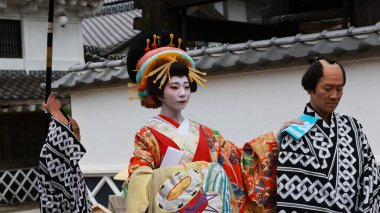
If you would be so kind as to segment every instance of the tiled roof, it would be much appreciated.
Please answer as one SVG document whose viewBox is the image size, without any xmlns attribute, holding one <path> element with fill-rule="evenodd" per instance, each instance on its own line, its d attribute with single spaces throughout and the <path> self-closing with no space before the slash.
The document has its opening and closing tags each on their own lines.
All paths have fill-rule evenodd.
<svg viewBox="0 0 380 213">
<path fill-rule="evenodd" d="M 210 72 L 245 67 L 265 66 L 269 64 L 288 62 L 305 59 L 317 55 L 338 56 L 348 53 L 354 53 L 371 49 L 380 49 L 380 22 L 372 26 L 345 29 L 341 30 L 327 31 L 311 34 L 299 34 L 295 36 L 280 38 L 273 38 L 268 40 L 254 41 L 248 41 L 244 43 L 234 44 L 226 44 L 222 46 L 192 50 L 188 52 L 196 61 L 196 65 L 199 70 Z M 63 89 L 72 89 L 84 86 L 90 86 L 115 82 L 125 82 L 128 78 L 125 65 L 127 59 L 124 60 L 108 61 L 83 65 L 75 65 L 69 70 L 78 72 L 72 72 L 52 84 L 52 87 Z"/>
<path fill-rule="evenodd" d="M 101 16 L 97 16 L 89 18 L 84 19 L 82 24 L 84 43 L 85 46 L 94 46 L 100 48 L 100 54 L 103 55 L 107 54 L 111 52 L 119 47 L 124 44 L 141 31 L 133 30 L 133 19 L 137 16 L 141 16 L 141 10 L 136 9 L 123 12 L 110 14 Z"/>
<path fill-rule="evenodd" d="M 299 59 L 305 59 L 316 55 L 337 56 L 349 53 L 354 53 L 371 49 L 376 49 L 380 48 L 380 22 L 375 25 L 366 27 L 362 27 L 331 31 L 324 31 L 320 33 L 308 34 L 299 34 L 295 36 L 280 38 L 275 38 L 259 41 L 247 41 L 246 43 L 234 44 L 227 44 L 222 46 L 195 50 L 191 52 L 191 56 L 195 58 L 197 68 L 204 71 L 210 71 L 224 69 L 230 69 L 248 66 L 264 66 L 268 64 L 282 62 L 288 62 Z"/>
<path fill-rule="evenodd" d="M 133 2 L 133 0 L 104 0 L 104 5 L 117 4 L 127 2 Z"/>
<path fill-rule="evenodd" d="M 128 11 L 133 9 L 134 7 L 134 2 L 130 0 L 116 0 L 112 1 L 105 1 L 102 8 L 101 9 L 99 15 L 104 15 L 118 13 Z"/>
<path fill-rule="evenodd" d="M 3 103 L 11 101 L 41 100 L 45 100 L 45 91 L 41 85 L 41 84 L 45 84 L 45 71 L 30 71 L 28 72 L 24 70 L 0 70 L 0 102 Z M 59 71 L 52 71 L 52 81 L 57 80 L 69 72 Z M 66 98 L 69 96 L 66 94 L 62 94 L 59 98 Z"/>
<path fill-rule="evenodd" d="M 66 0 L 55 0 L 55 7 L 57 12 L 64 12 L 68 13 L 68 11 L 76 12 L 77 17 L 82 17 L 94 14 L 99 10 L 99 7 L 103 5 L 101 3 L 104 1 L 102 0 L 80 1 L 76 0 L 64 1 Z M 37 11 L 41 12 L 46 10 L 48 5 L 48 0 L 40 0 L 36 1 L 28 0 L 16 0 L 10 1 L 2 0 L 0 3 L 0 9 L 8 8 L 17 9 L 25 8 L 21 14 L 28 13 L 33 13 Z"/>
<path fill-rule="evenodd" d="M 112 54 L 105 56 L 104 57 L 99 55 L 100 51 L 101 50 L 97 47 L 91 46 L 84 46 L 84 50 L 85 62 L 100 62 L 108 60 L 118 60 L 122 59 L 126 57 L 126 53 Z"/>
<path fill-rule="evenodd" d="M 55 88 L 61 90 L 89 86 L 96 84 L 96 85 L 100 85 L 112 83 L 118 83 L 127 82 L 129 76 L 126 67 L 126 59 L 121 59 L 123 60 L 107 61 L 103 62 L 91 63 L 84 65 L 75 65 L 69 69 L 76 72 L 71 72 L 62 78 L 52 83 L 52 88 Z"/>
</svg>

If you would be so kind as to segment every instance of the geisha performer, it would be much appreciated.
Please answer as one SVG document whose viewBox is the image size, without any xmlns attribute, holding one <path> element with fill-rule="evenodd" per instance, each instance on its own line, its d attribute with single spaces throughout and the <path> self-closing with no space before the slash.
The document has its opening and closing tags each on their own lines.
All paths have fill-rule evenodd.
<svg viewBox="0 0 380 213">
<path fill-rule="evenodd" d="M 224 139 L 218 131 L 184 117 L 181 112 L 186 106 L 192 93 L 197 90 L 197 84 L 204 86 L 206 80 L 201 77 L 206 74 L 197 70 L 193 60 L 181 47 L 181 39 L 174 41 L 172 33 L 169 45 L 157 48 L 158 44 L 164 44 L 153 35 L 151 44 L 149 39 L 144 40 L 144 46 L 131 47 L 128 57 L 128 70 L 132 81 L 136 82 L 138 94 L 142 106 L 148 108 L 161 108 L 160 114 L 151 118 L 136 134 L 134 155 L 130 160 L 127 179 L 123 187 L 126 197 L 126 208 L 128 213 L 149 212 L 275 212 L 276 202 L 276 171 L 278 151 L 278 146 L 275 133 L 271 132 L 262 135 L 250 141 L 240 148 L 229 141 Z M 146 53 L 141 57 L 138 52 L 145 49 Z"/>
</svg>

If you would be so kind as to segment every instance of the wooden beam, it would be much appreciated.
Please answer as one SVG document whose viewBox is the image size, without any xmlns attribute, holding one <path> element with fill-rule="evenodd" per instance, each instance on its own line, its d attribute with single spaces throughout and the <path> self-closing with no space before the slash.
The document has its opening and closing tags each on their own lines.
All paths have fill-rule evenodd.
<svg viewBox="0 0 380 213">
<path fill-rule="evenodd" d="M 280 18 L 281 22 L 298 23 L 312 21 L 325 20 L 329 19 L 342 18 L 343 16 L 343 10 L 342 8 L 339 8 L 335 9 L 331 9 L 318 11 L 314 11 L 310 12 L 293 14 L 284 15 L 280 16 Z"/>
<path fill-rule="evenodd" d="M 221 42 L 224 43 L 234 43 L 245 42 L 249 40 L 256 40 L 269 39 L 273 37 L 281 37 L 294 35 L 298 33 L 298 24 L 289 24 L 265 25 L 252 24 L 240 22 L 230 21 L 216 20 L 196 18 L 192 17 L 186 17 L 186 31 L 185 33 L 188 40 L 199 41 Z"/>
<path fill-rule="evenodd" d="M 170 29 L 173 27 L 169 25 L 168 21 L 176 19 L 172 17 L 173 12 L 166 9 L 165 0 L 134 0 L 136 8 L 142 9 L 142 17 L 134 19 L 134 29 L 146 31 L 145 30 L 158 32 L 163 29 Z"/>
<path fill-rule="evenodd" d="M 142 9 L 143 8 L 144 0 L 135 0 L 133 1 L 134 5 L 134 8 L 137 9 Z"/>
<path fill-rule="evenodd" d="M 277 16 L 272 16 L 268 18 L 265 23 L 263 18 L 256 18 L 251 20 L 251 23 L 260 24 L 267 24 L 290 23 L 301 23 L 315 21 L 334 19 L 343 17 L 343 10 L 342 8 L 338 8 L 336 9 L 332 9 L 319 11 L 315 11 L 303 13 L 288 14 Z"/>
<path fill-rule="evenodd" d="M 355 27 L 374 25 L 380 21 L 380 0 L 367 1 L 363 1 L 355 0 L 351 2 L 351 18 L 352 18 L 351 22 L 351 26 L 357 26 Z"/>
<path fill-rule="evenodd" d="M 152 18 L 148 17 L 135 17 L 133 21 L 133 28 L 134 30 L 147 31 L 152 31 L 153 29 L 153 23 Z"/>
<path fill-rule="evenodd" d="M 227 0 L 165 0 L 166 2 L 166 8 L 170 9 L 171 8 L 188 7 L 199 5 L 208 4 L 218 2 L 222 2 Z"/>
</svg>

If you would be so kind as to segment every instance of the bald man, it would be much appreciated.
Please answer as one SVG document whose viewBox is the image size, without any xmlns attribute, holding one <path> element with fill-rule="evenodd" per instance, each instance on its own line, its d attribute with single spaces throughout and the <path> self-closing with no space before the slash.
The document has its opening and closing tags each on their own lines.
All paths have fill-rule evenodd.
<svg viewBox="0 0 380 213">
<path fill-rule="evenodd" d="M 380 212 L 380 177 L 378 168 L 369 144 L 363 130 L 362 126 L 355 118 L 334 112 L 343 94 L 343 89 L 346 82 L 345 70 L 341 64 L 327 59 L 316 58 L 311 64 L 302 78 L 302 85 L 310 97 L 310 102 L 305 105 L 304 114 L 315 118 L 316 122 L 298 138 L 287 133 L 284 134 L 280 143 L 279 161 L 277 173 L 277 212 L 285 213 L 290 212 L 376 212 Z"/>
</svg>

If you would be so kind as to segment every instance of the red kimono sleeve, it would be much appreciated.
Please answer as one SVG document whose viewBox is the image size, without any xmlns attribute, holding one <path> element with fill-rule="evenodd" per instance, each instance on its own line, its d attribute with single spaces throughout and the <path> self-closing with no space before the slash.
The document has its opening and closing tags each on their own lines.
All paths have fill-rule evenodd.
<svg viewBox="0 0 380 213">
<path fill-rule="evenodd" d="M 268 133 L 260 136 L 246 143 L 242 148 L 238 147 L 231 142 L 224 139 L 219 133 L 206 127 L 204 130 L 209 140 L 213 141 L 213 146 L 211 146 L 211 158 L 213 159 L 217 158 L 217 162 L 222 166 L 228 175 L 235 196 L 235 200 L 238 206 L 240 212 L 265 212 L 275 210 L 276 202 L 276 174 L 278 150 L 278 144 L 274 134 L 272 133 Z"/>
<path fill-rule="evenodd" d="M 155 169 L 160 162 L 160 152 L 157 140 L 148 128 L 144 127 L 135 135 L 135 139 L 134 144 L 135 148 L 133 153 L 133 157 L 131 157 L 129 166 L 128 167 L 128 177 L 123 186 L 123 190 L 125 195 L 127 195 L 128 185 L 129 180 L 131 176 L 139 167 L 143 166 L 147 166 Z"/>
</svg>

